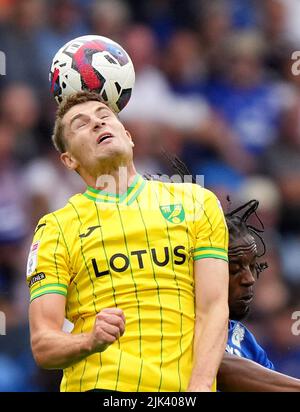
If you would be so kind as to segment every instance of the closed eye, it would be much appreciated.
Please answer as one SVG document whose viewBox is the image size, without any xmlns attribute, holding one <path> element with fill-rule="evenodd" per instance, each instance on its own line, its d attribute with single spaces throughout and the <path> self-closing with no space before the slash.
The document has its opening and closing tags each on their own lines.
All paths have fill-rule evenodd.
<svg viewBox="0 0 300 412">
<path fill-rule="evenodd" d="M 98 115 L 98 116 L 100 119 L 109 118 L 110 116 L 110 114 L 109 113 L 102 110 Z"/>
<path fill-rule="evenodd" d="M 112 116 L 112 112 L 109 109 L 105 108 L 99 108 L 96 112 L 97 117 L 99 117 L 101 119 L 108 118 Z"/>
<path fill-rule="evenodd" d="M 84 118 L 80 118 L 82 117 L 79 118 L 74 120 L 72 126 L 71 126 L 74 131 L 79 129 L 82 128 L 88 124 L 88 119 Z"/>
<path fill-rule="evenodd" d="M 241 268 L 239 264 L 234 263 L 230 263 L 229 266 L 229 271 L 230 275 L 233 275 L 238 274 Z"/>
<path fill-rule="evenodd" d="M 82 123 L 78 125 L 77 128 L 80 128 L 86 125 L 86 123 Z"/>
</svg>

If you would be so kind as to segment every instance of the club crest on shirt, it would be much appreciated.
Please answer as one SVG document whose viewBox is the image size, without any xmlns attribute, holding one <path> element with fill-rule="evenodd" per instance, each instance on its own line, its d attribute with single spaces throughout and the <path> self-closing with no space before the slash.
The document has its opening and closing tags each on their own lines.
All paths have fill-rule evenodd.
<svg viewBox="0 0 300 412">
<path fill-rule="evenodd" d="M 245 329 L 238 323 L 237 323 L 234 328 L 232 336 L 232 341 L 236 346 L 240 348 L 241 347 L 241 343 L 244 339 L 245 333 Z"/>
<path fill-rule="evenodd" d="M 174 204 L 172 205 L 160 206 L 160 210 L 164 218 L 170 222 L 176 224 L 180 223 L 184 220 L 185 216 L 185 213 L 182 204 Z"/>
</svg>

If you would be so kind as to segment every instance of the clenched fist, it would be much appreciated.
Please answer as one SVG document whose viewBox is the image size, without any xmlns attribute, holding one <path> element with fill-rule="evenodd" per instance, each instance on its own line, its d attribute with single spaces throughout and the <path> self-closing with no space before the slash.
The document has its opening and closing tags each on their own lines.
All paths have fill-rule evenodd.
<svg viewBox="0 0 300 412">
<path fill-rule="evenodd" d="M 108 308 L 103 310 L 96 315 L 94 326 L 90 336 L 91 342 L 91 352 L 94 353 L 103 351 L 110 345 L 118 339 L 124 334 L 125 328 L 125 316 L 122 310 L 117 308 Z"/>
</svg>

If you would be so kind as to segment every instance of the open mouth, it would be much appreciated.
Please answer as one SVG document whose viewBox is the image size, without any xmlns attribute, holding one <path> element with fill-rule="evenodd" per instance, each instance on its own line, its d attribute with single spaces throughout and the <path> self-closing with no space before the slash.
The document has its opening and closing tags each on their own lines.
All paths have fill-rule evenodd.
<svg viewBox="0 0 300 412">
<path fill-rule="evenodd" d="M 113 137 L 113 135 L 109 133 L 104 133 L 100 135 L 97 140 L 97 144 L 99 144 L 108 139 Z"/>
</svg>

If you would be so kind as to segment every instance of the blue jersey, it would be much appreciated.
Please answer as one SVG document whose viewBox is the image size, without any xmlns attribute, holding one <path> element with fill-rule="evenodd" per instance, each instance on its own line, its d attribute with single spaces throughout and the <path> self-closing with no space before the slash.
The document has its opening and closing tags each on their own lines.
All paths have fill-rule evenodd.
<svg viewBox="0 0 300 412">
<path fill-rule="evenodd" d="M 262 347 L 258 344 L 253 334 L 240 322 L 231 320 L 229 323 L 228 336 L 228 340 L 226 348 L 226 352 L 251 360 L 265 367 L 273 370 L 275 369 L 273 364 L 268 358 L 266 353 Z"/>
</svg>

